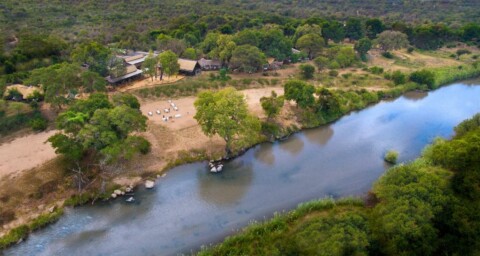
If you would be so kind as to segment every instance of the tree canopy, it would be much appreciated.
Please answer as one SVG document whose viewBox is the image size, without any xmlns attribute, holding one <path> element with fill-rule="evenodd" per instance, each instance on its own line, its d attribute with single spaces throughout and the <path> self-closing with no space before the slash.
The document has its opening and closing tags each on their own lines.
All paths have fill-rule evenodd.
<svg viewBox="0 0 480 256">
<path fill-rule="evenodd" d="M 246 102 L 244 96 L 233 88 L 226 88 L 217 92 L 207 91 L 201 92 L 194 103 L 197 112 L 194 117 L 200 125 L 204 133 L 209 136 L 218 135 L 226 141 L 226 154 L 228 158 L 231 155 L 233 146 L 241 146 L 246 142 L 255 138 L 260 130 L 260 123 L 257 118 L 249 114 Z"/>
</svg>

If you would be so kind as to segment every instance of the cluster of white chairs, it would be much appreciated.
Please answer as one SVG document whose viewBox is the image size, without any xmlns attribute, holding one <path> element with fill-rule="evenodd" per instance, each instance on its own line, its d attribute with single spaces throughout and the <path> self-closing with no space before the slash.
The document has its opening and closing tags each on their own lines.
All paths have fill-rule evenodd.
<svg viewBox="0 0 480 256">
<path fill-rule="evenodd" d="M 171 112 L 171 108 L 173 108 L 174 111 L 179 111 L 179 109 L 174 102 L 171 101 L 173 100 L 168 100 L 168 102 L 170 105 L 170 107 L 164 109 L 163 108 L 163 113 L 167 114 Z M 179 114 L 175 114 L 174 116 L 167 116 L 163 115 L 162 120 L 166 122 L 170 120 L 168 119 L 175 118 L 179 118 L 183 115 Z M 162 111 L 159 109 L 158 109 L 154 112 L 158 115 L 162 115 Z M 148 114 L 149 116 L 153 116 L 153 112 L 149 110 Z"/>
</svg>

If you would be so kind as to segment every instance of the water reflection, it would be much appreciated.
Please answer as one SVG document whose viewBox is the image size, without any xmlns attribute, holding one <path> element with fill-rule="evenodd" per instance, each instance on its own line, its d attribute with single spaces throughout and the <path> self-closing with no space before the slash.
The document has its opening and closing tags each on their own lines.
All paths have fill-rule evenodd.
<svg viewBox="0 0 480 256">
<path fill-rule="evenodd" d="M 327 126 L 320 127 L 317 129 L 311 129 L 304 132 L 305 137 L 307 138 L 309 142 L 312 142 L 322 146 L 327 144 L 329 140 L 333 137 L 334 133 L 334 131 L 331 127 L 331 125 L 327 125 Z"/>
<path fill-rule="evenodd" d="M 304 146 L 304 143 L 300 136 L 297 134 L 284 141 L 283 141 L 278 144 L 281 149 L 287 152 L 292 156 L 295 156 L 299 154 L 302 150 Z"/>
<path fill-rule="evenodd" d="M 428 96 L 428 92 L 420 91 L 413 91 L 405 93 L 403 97 L 410 100 L 414 101 L 418 101 Z"/>
<path fill-rule="evenodd" d="M 255 159 L 265 164 L 270 166 L 274 164 L 275 160 L 275 156 L 273 150 L 274 147 L 272 143 L 265 143 L 254 149 L 255 150 L 254 155 Z"/>
<path fill-rule="evenodd" d="M 218 205 L 229 205 L 234 204 L 242 198 L 248 189 L 253 179 L 253 171 L 252 164 L 241 160 L 242 159 L 236 159 L 231 162 L 225 164 L 224 171 L 220 173 L 211 173 L 207 171 L 197 171 L 198 185 L 198 191 L 199 195 L 204 201 Z"/>
</svg>

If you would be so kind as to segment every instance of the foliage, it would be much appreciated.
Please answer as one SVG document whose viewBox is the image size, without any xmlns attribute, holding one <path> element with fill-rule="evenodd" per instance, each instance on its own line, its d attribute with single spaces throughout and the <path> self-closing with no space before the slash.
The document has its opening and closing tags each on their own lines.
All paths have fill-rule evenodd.
<svg viewBox="0 0 480 256">
<path fill-rule="evenodd" d="M 266 114 L 268 119 L 269 119 L 273 118 L 279 114 L 284 104 L 284 97 L 282 96 L 278 97 L 274 90 L 273 92 L 272 90 L 270 97 L 262 97 L 260 100 L 261 105 Z"/>
<path fill-rule="evenodd" d="M 30 120 L 28 123 L 31 128 L 36 131 L 42 131 L 46 129 L 48 125 L 48 121 L 44 118 L 39 115 L 38 116 Z"/>
<path fill-rule="evenodd" d="M 407 76 L 405 74 L 398 70 L 395 71 L 390 74 L 390 79 L 395 83 L 393 84 L 398 85 L 405 84 L 407 81 Z"/>
<path fill-rule="evenodd" d="M 218 135 L 226 141 L 226 156 L 230 157 L 233 145 L 241 145 L 250 139 L 255 138 L 260 130 L 260 123 L 257 118 L 248 113 L 247 105 L 243 95 L 239 93 L 233 88 L 226 88 L 217 92 L 205 91 L 200 93 L 194 104 L 197 111 L 194 117 L 200 125 L 204 133 L 209 136 Z"/>
<path fill-rule="evenodd" d="M 382 74 L 384 71 L 384 69 L 380 67 L 376 66 L 372 66 L 374 67 L 370 67 L 368 70 L 373 74 Z"/>
<path fill-rule="evenodd" d="M 71 56 L 73 60 L 79 64 L 87 64 L 89 70 L 97 73 L 102 76 L 106 76 L 108 74 L 107 63 L 109 58 L 111 58 L 111 53 L 109 49 L 101 44 L 97 42 L 90 42 L 86 43 L 83 43 L 78 46 L 72 51 Z"/>
<path fill-rule="evenodd" d="M 342 41 L 345 37 L 345 29 L 342 23 L 338 22 L 339 21 L 331 20 L 333 21 L 326 22 L 323 24 L 322 31 L 322 35 L 325 39 L 325 43 L 328 43 L 328 40 L 332 40 L 336 43 L 338 43 Z"/>
<path fill-rule="evenodd" d="M 178 63 L 178 56 L 173 52 L 169 50 L 163 52 L 158 56 L 161 67 L 162 73 L 164 73 L 169 76 L 175 75 L 179 72 L 180 67 Z"/>
<path fill-rule="evenodd" d="M 407 47 L 409 43 L 407 35 L 401 32 L 389 30 L 387 30 L 379 34 L 377 40 L 376 38 L 376 43 L 380 45 L 381 49 L 386 52 L 393 50 L 395 50 Z"/>
<path fill-rule="evenodd" d="M 455 135 L 456 137 L 460 137 L 468 133 L 469 132 L 479 128 L 480 126 L 480 113 L 477 114 L 472 117 L 472 118 L 465 120 L 456 126 L 454 130 L 455 130 Z"/>
<path fill-rule="evenodd" d="M 312 79 L 314 75 L 315 71 L 315 67 L 313 65 L 307 64 L 301 64 L 299 67 L 302 79 Z"/>
<path fill-rule="evenodd" d="M 79 161 L 88 153 L 97 157 L 109 164 L 122 160 L 126 160 L 131 159 L 136 152 L 144 152 L 144 139 L 141 137 L 129 135 L 133 132 L 144 131 L 146 126 L 146 117 L 141 114 L 139 110 L 126 105 L 127 100 L 115 102 L 116 106 L 112 105 L 105 94 L 92 94 L 88 99 L 76 101 L 69 109 L 58 116 L 56 121 L 58 129 L 62 130 L 62 133 L 58 133 L 47 139 L 51 143 L 57 153 L 65 155 L 69 159 L 75 161 Z"/>
<path fill-rule="evenodd" d="M 385 29 L 385 26 L 381 20 L 377 18 L 373 18 L 366 21 L 365 20 L 366 33 L 369 39 L 374 39 L 376 38 L 378 34 L 382 33 Z"/>
<path fill-rule="evenodd" d="M 324 45 L 324 41 L 322 37 L 321 38 L 319 34 L 307 34 L 302 36 L 298 39 L 296 43 L 296 47 L 301 50 L 306 52 L 309 58 L 312 59 L 316 57 L 322 50 Z"/>
<path fill-rule="evenodd" d="M 410 81 L 415 82 L 422 85 L 427 85 L 429 89 L 434 89 L 435 83 L 435 75 L 433 72 L 423 69 L 425 70 L 422 70 L 416 71 L 410 74 Z"/>
<path fill-rule="evenodd" d="M 284 90 L 285 94 L 284 95 L 286 100 L 294 100 L 300 108 L 304 109 L 310 107 L 314 104 L 315 99 L 313 95 L 315 89 L 313 85 L 297 80 L 288 80 L 284 85 Z"/>
<path fill-rule="evenodd" d="M 351 40 L 358 40 L 364 37 L 365 37 L 365 30 L 364 26 L 361 21 L 361 20 L 354 18 L 349 18 L 346 23 L 345 28 L 346 37 L 350 39 Z"/>
<path fill-rule="evenodd" d="M 236 48 L 233 52 L 232 57 L 230 63 L 230 68 L 239 70 L 243 72 L 247 72 L 249 73 L 256 72 L 262 69 L 263 64 L 265 64 L 266 60 L 265 56 L 257 47 L 249 45 L 241 45 Z"/>
<path fill-rule="evenodd" d="M 315 66 L 316 65 L 318 70 L 320 71 L 328 67 L 329 62 L 328 58 L 321 56 L 320 56 L 314 59 Z"/>
<path fill-rule="evenodd" d="M 389 150 L 385 155 L 384 160 L 389 163 L 394 164 L 397 162 L 398 156 L 398 152 L 393 150 Z"/>
<path fill-rule="evenodd" d="M 144 61 L 142 64 L 142 69 L 143 73 L 149 75 L 149 77 L 150 75 L 152 82 L 155 76 L 156 78 L 157 72 L 157 63 L 158 61 L 156 57 L 154 57 L 153 52 L 150 51 L 148 55 L 146 56 Z"/>
<path fill-rule="evenodd" d="M 361 58 L 361 59 L 365 61 L 366 60 L 366 56 L 365 56 L 372 46 L 372 43 L 370 39 L 366 38 L 363 38 L 356 42 L 354 47 L 355 51 L 357 51 Z"/>
</svg>

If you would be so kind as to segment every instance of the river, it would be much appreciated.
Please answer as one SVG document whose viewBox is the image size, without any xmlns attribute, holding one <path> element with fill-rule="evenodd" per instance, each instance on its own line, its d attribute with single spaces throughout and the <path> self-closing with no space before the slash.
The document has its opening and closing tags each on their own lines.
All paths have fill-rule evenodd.
<svg viewBox="0 0 480 256">
<path fill-rule="evenodd" d="M 274 212 L 293 209 L 299 203 L 309 200 L 327 197 L 364 196 L 388 166 L 382 161 L 386 150 L 395 149 L 400 153 L 399 161 L 409 161 L 419 156 L 423 147 L 439 136 L 447 138 L 453 134 L 453 127 L 463 120 L 480 111 L 480 86 L 478 81 L 458 83 L 428 93 L 410 92 L 395 100 L 381 102 L 364 110 L 352 113 L 329 125 L 297 133 L 285 141 L 258 145 L 239 157 L 226 164 L 222 173 L 214 174 L 207 172 L 206 163 L 199 163 L 180 166 L 169 171 L 166 177 L 159 179 L 154 190 L 136 189 L 136 203 L 129 204 L 120 199 L 109 202 L 66 210 L 66 214 L 56 223 L 34 233 L 24 242 L 5 251 L 6 255 L 170 255 L 197 251 L 201 245 L 216 243 L 254 220 L 261 220 L 271 217 Z"/>
</svg>

